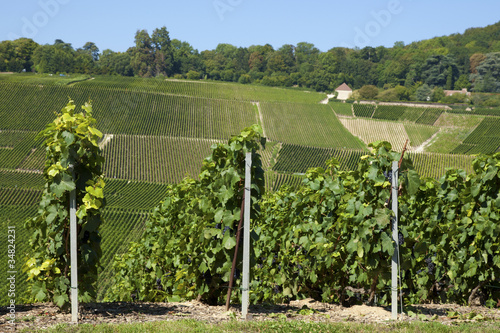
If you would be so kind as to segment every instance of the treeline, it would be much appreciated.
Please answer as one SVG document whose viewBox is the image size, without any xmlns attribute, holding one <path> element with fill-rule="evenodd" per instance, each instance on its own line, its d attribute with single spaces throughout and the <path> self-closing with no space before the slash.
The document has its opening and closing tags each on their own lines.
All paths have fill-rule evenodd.
<svg viewBox="0 0 500 333">
<path fill-rule="evenodd" d="M 134 45 L 125 52 L 117 52 L 107 49 L 101 52 L 95 43 L 88 42 L 82 47 L 75 50 L 70 44 L 58 39 L 51 45 L 40 45 L 30 39 L 24 38 L 13 41 L 0 42 L 0 71 L 35 71 L 41 73 L 78 73 L 150 77 L 159 76 L 193 79 L 205 79 L 276 86 L 299 86 L 322 91 L 331 91 L 344 82 L 356 90 L 369 84 L 384 90 L 400 86 L 409 89 L 412 95 L 424 84 L 432 88 L 437 87 L 450 90 L 466 88 L 476 92 L 500 92 L 500 22 L 484 28 L 471 28 L 462 33 L 415 42 L 405 46 L 403 42 L 397 42 L 391 49 L 383 46 L 354 49 L 338 47 L 322 52 L 310 43 L 304 42 L 293 45 L 286 44 L 277 49 L 268 44 L 239 47 L 228 44 L 220 44 L 213 50 L 198 51 L 187 42 L 171 39 L 168 30 L 164 27 L 154 30 L 150 35 L 145 29 L 136 32 Z"/>
</svg>

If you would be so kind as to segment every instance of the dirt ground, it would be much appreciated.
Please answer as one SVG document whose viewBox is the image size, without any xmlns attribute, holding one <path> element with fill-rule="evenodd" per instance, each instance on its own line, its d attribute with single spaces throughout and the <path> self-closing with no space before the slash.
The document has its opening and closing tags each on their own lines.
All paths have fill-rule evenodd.
<svg viewBox="0 0 500 333">
<path fill-rule="evenodd" d="M 101 303 L 85 304 L 80 307 L 79 323 L 88 323 L 92 324 L 109 323 L 144 322 L 166 320 L 194 319 L 211 323 L 215 323 L 232 320 L 241 320 L 241 306 L 231 306 L 230 311 L 226 311 L 225 306 L 209 306 L 197 301 L 179 303 Z M 361 323 L 383 323 L 391 320 L 391 314 L 390 309 L 363 305 L 348 307 L 317 302 L 311 299 L 294 301 L 286 305 L 260 305 L 250 306 L 249 312 L 252 320 L 258 321 L 273 320 L 300 320 L 312 322 L 328 322 L 351 321 Z M 427 304 L 425 305 L 409 306 L 405 308 L 405 315 L 399 315 L 398 320 L 410 321 L 415 320 L 431 320 L 447 324 L 451 324 L 464 321 L 487 320 L 500 321 L 500 309 L 491 309 L 484 307 L 467 307 L 450 304 Z M 56 306 L 48 304 L 36 304 L 16 307 L 15 331 L 25 328 L 47 328 L 58 324 L 71 322 L 71 314 L 61 313 Z M 6 313 L 6 307 L 2 307 L 0 315 L 0 332 L 12 331 L 13 327 L 10 323 L 9 313 Z"/>
</svg>

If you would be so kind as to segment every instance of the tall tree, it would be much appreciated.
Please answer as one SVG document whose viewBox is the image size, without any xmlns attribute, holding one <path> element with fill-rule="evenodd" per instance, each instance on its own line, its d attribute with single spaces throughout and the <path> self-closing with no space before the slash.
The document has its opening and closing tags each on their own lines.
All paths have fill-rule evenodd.
<svg viewBox="0 0 500 333">
<path fill-rule="evenodd" d="M 476 68 L 478 74 L 472 74 L 470 77 L 473 82 L 473 87 L 474 91 L 487 92 L 500 92 L 500 52 L 495 52 L 493 53 L 488 53 L 485 58 Z"/>
<path fill-rule="evenodd" d="M 154 72 L 155 75 L 171 75 L 173 72 L 174 64 L 173 53 L 170 36 L 168 31 L 164 25 L 162 28 L 154 30 L 151 36 L 152 48 L 154 56 L 154 65 L 155 63 Z"/>
<path fill-rule="evenodd" d="M 136 33 L 134 41 L 135 41 L 135 47 L 129 49 L 131 56 L 131 65 L 133 69 L 135 74 L 141 76 L 146 77 L 150 77 L 154 75 L 154 70 L 155 66 L 152 42 L 151 38 L 146 30 L 138 30 Z"/>
<path fill-rule="evenodd" d="M 89 54 L 92 58 L 93 61 L 98 61 L 99 57 L 99 49 L 94 42 L 87 42 L 82 48 L 82 50 Z"/>
</svg>

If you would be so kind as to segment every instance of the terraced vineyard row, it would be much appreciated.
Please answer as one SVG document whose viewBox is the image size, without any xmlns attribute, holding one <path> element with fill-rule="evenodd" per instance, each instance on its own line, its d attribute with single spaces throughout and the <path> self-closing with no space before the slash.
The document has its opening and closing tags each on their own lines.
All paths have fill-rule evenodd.
<svg viewBox="0 0 500 333">
<path fill-rule="evenodd" d="M 28 206 L 32 205 L 36 205 L 40 200 L 42 192 L 43 191 L 29 188 L 6 188 L 0 187 L 0 205 Z"/>
<path fill-rule="evenodd" d="M 405 123 L 404 126 L 410 140 L 410 146 L 414 147 L 419 146 L 429 139 L 435 134 L 439 131 L 439 128 L 431 126 L 417 124 Z"/>
<path fill-rule="evenodd" d="M 30 188 L 40 190 L 44 189 L 45 182 L 42 173 L 23 172 L 14 170 L 10 170 L 0 169 L 0 187 L 23 188 Z"/>
<path fill-rule="evenodd" d="M 98 76 L 94 79 L 80 82 L 76 85 L 100 88 L 106 88 L 110 87 L 130 90 L 133 91 L 142 91 L 208 98 L 244 101 L 260 101 L 283 102 L 312 103 L 319 103 L 327 95 L 315 92 L 306 92 L 298 90 L 279 88 L 271 88 L 255 85 L 245 85 L 233 83 L 226 83 L 207 81 L 194 81 L 176 80 L 161 78 L 156 78 L 152 79 L 104 76 Z"/>
<path fill-rule="evenodd" d="M 16 84 L 0 84 L 0 117 L 3 121 L 0 125 L 0 129 L 22 130 L 38 132 L 54 119 L 53 112 L 60 110 L 62 106 L 66 105 L 68 96 L 74 99 L 77 106 L 81 105 L 89 100 L 93 100 L 94 116 L 97 120 L 97 126 L 103 133 L 124 134 L 161 135 L 225 139 L 244 128 L 257 122 L 257 116 L 250 102 L 244 102 L 177 96 L 104 88 L 47 86 L 43 87 L 28 86 Z"/>
<path fill-rule="evenodd" d="M 106 209 L 103 214 L 103 223 L 100 231 L 102 239 L 102 256 L 101 260 L 102 270 L 99 271 L 98 292 L 98 299 L 102 299 L 105 295 L 105 291 L 109 288 L 112 282 L 111 278 L 113 272 L 112 265 L 114 256 L 124 254 L 129 246 L 130 242 L 139 240 L 144 230 L 144 225 L 149 215 L 149 211 L 129 209 Z"/>
<path fill-rule="evenodd" d="M 34 152 L 36 148 L 40 147 L 42 141 L 40 140 L 35 141 L 36 132 L 31 132 L 7 130 L 0 131 L 0 168 L 5 168 L 10 169 L 20 167 L 30 156 Z"/>
<path fill-rule="evenodd" d="M 334 157 L 339 161 L 341 170 L 355 170 L 361 158 L 367 152 L 356 150 L 341 150 L 298 146 L 294 145 L 284 144 L 278 156 L 277 162 L 273 168 L 273 171 L 281 173 L 305 173 L 309 167 L 325 167 L 325 162 L 330 158 Z M 473 157 L 448 154 L 422 153 L 408 152 L 405 155 L 412 160 L 416 171 L 423 177 L 438 178 L 445 174 L 446 168 L 457 168 L 462 169 L 469 173 L 473 172 L 472 165 Z M 277 190 L 275 179 L 270 179 L 273 183 L 272 189 Z M 281 183 L 286 183 L 286 180 Z"/>
<path fill-rule="evenodd" d="M 452 153 L 459 154 L 473 154 L 486 153 L 486 154 L 495 152 L 500 149 L 500 118 L 486 117 L 476 128 L 463 142 L 463 143 L 453 150 Z"/>
<path fill-rule="evenodd" d="M 421 108 L 403 106 L 399 105 L 378 105 L 374 113 L 373 118 L 387 120 L 394 120 L 415 122 L 420 116 L 424 113 L 425 109 Z"/>
<path fill-rule="evenodd" d="M 279 190 L 281 186 L 286 185 L 292 187 L 298 187 L 302 182 L 305 176 L 301 175 L 291 174 L 275 173 L 277 172 L 266 172 L 265 175 L 266 187 L 266 191 L 275 191 Z"/>
<path fill-rule="evenodd" d="M 351 117 L 353 116 L 353 112 L 352 108 L 353 104 L 349 103 L 335 102 L 330 102 L 329 104 L 337 115 L 342 115 Z"/>
<path fill-rule="evenodd" d="M 450 113 L 461 114 L 474 115 L 495 116 L 500 117 L 500 108 L 475 108 L 471 110 L 467 110 L 464 106 L 463 108 L 455 108 L 451 110 L 446 111 Z"/>
<path fill-rule="evenodd" d="M 128 179 L 159 183 L 177 183 L 188 173 L 193 177 L 197 177 L 201 168 L 201 161 L 211 153 L 210 147 L 218 141 L 213 140 L 171 137 L 115 135 L 104 149 L 105 164 L 104 171 L 105 176 L 109 178 Z"/>
<path fill-rule="evenodd" d="M 443 109 L 429 108 L 424 111 L 424 112 L 415 122 L 419 124 L 432 125 L 437 121 L 439 117 L 443 112 Z"/>
<path fill-rule="evenodd" d="M 324 147 L 332 147 L 358 149 L 363 149 L 363 144 L 344 128 L 334 113 L 328 105 L 320 104 L 265 103 L 260 103 L 265 125 L 267 135 L 270 140 L 288 143 Z"/>
<path fill-rule="evenodd" d="M 158 205 L 160 201 L 164 199 L 167 191 L 168 185 L 166 184 L 150 183 L 134 181 L 111 179 L 107 178 L 105 187 L 104 192 L 106 199 L 106 207 L 110 209 L 113 208 L 127 207 L 127 209 L 145 209 L 149 210 Z"/>
<path fill-rule="evenodd" d="M 15 227 L 16 244 L 15 269 L 17 271 L 16 278 L 16 304 L 21 304 L 28 301 L 29 295 L 27 287 L 27 275 L 23 272 L 22 267 L 24 260 L 24 255 L 28 250 L 28 233 L 24 226 L 24 222 L 28 217 L 33 216 L 36 212 L 37 207 L 33 205 L 25 205 L 21 206 L 9 204 L 0 204 L 0 226 L 1 230 L 7 230 L 9 226 Z M 7 281 L 7 275 L 8 267 L 7 246 L 3 245 L 3 250 L 0 254 L 0 280 Z M 0 286 L 0 305 L 7 305 L 8 300 L 7 283 L 2 283 Z M 0 244 L 7 244 L 8 232 L 0 232 Z M 0 195 L 5 190 L 0 188 Z"/>
<path fill-rule="evenodd" d="M 289 144 L 283 144 L 283 146 L 279 153 L 276 164 L 274 165 L 273 170 L 280 172 L 305 173 L 309 167 L 325 167 L 325 164 L 328 159 L 335 158 L 340 162 L 340 170 L 351 170 L 355 169 L 361 156 L 366 154 L 367 151 L 340 149 L 309 147 Z"/>
<path fill-rule="evenodd" d="M 353 119 L 345 118 L 340 118 L 340 120 L 345 127 L 352 133 L 360 138 L 367 144 L 377 141 L 383 140 L 391 143 L 394 150 L 398 151 L 402 151 L 404 145 L 407 139 L 409 139 L 404 126 L 402 123 L 388 122 L 377 121 L 368 119 L 363 119 L 357 118 Z"/>
<path fill-rule="evenodd" d="M 473 173 L 472 162 L 474 158 L 470 156 L 446 154 L 426 153 L 420 153 L 408 152 L 407 155 L 413 162 L 416 171 L 422 176 L 437 179 L 445 174 L 447 168 L 462 169 L 466 171 L 468 175 Z"/>
<path fill-rule="evenodd" d="M 371 104 L 364 104 L 354 103 L 353 106 L 353 111 L 355 116 L 358 117 L 370 118 L 373 116 L 376 106 L 377 105 Z"/>
</svg>

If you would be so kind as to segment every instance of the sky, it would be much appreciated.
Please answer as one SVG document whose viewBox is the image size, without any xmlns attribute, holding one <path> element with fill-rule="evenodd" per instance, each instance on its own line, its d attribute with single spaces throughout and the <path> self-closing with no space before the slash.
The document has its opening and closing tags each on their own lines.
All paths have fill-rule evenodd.
<svg viewBox="0 0 500 333">
<path fill-rule="evenodd" d="M 80 48 L 88 41 L 95 43 L 101 52 L 106 49 L 122 52 L 134 45 L 134 38 L 136 31 L 144 29 L 151 33 L 156 28 L 166 27 L 172 38 L 187 42 L 199 51 L 215 49 L 219 43 L 227 43 L 240 47 L 270 44 L 276 49 L 285 44 L 295 45 L 300 42 L 312 43 L 323 52 L 335 47 L 352 47 L 380 46 L 391 47 L 400 40 L 406 44 L 430 38 L 464 32 L 467 28 L 487 26 L 500 21 L 500 0 L 479 0 L 474 2 L 469 0 L 314 0 L 309 1 L 281 0 L 188 0 L 181 1 L 125 0 L 118 1 L 94 0 L 12 0 L 2 4 L 0 14 L 0 41 L 28 37 L 40 44 L 53 44 L 56 39 L 60 39 L 76 48 Z"/>
</svg>

